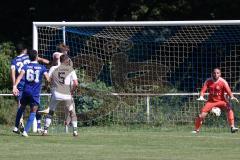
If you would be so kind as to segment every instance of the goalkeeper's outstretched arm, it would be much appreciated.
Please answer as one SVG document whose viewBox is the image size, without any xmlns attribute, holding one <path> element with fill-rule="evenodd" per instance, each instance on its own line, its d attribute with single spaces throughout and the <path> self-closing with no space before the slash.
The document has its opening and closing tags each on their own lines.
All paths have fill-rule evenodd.
<svg viewBox="0 0 240 160">
<path fill-rule="evenodd" d="M 236 101 L 238 104 L 239 102 L 239 100 L 235 97 L 234 96 L 227 82 L 223 84 L 225 85 L 224 86 L 227 93 L 231 98 L 231 100 Z"/>
<path fill-rule="evenodd" d="M 196 100 L 201 101 L 207 101 L 204 97 L 204 95 L 207 89 L 207 81 L 206 81 L 203 86 L 200 93 L 200 97 Z"/>
</svg>

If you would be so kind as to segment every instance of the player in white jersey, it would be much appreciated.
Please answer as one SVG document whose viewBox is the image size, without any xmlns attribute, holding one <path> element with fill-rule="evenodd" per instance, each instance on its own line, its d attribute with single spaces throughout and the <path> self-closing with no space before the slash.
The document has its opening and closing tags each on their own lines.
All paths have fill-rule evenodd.
<svg viewBox="0 0 240 160">
<path fill-rule="evenodd" d="M 60 43 L 57 47 L 57 51 L 53 53 L 52 57 L 53 56 L 52 66 L 58 66 L 60 65 L 60 56 L 64 54 L 67 54 L 69 51 L 69 46 L 65 45 L 64 43 Z M 68 131 L 68 126 L 69 124 L 71 119 L 69 118 L 71 117 L 68 117 L 66 122 L 65 123 L 65 130 Z M 49 108 L 47 108 L 47 109 L 39 111 L 39 113 L 44 114 L 48 114 L 49 112 Z M 70 63 L 71 66 L 73 66 L 72 60 Z M 56 67 L 52 67 L 54 68 Z"/>
<path fill-rule="evenodd" d="M 64 54 L 68 54 L 69 50 L 70 52 L 69 46 L 64 44 L 65 43 L 60 43 L 57 47 L 57 52 L 54 52 L 53 55 L 53 63 L 52 61 L 53 66 L 59 66 L 60 64 L 60 56 Z M 68 127 L 70 123 L 71 119 L 70 115 L 68 115 L 65 122 L 65 132 L 68 132 Z M 69 66 L 70 64 L 73 68 L 73 61 L 72 63 L 71 59 L 69 59 Z M 42 112 L 48 112 L 49 110 L 47 109 Z"/>
<path fill-rule="evenodd" d="M 54 112 L 58 106 L 64 106 L 65 108 L 65 122 L 69 114 L 70 115 L 72 126 L 73 124 L 73 136 L 77 136 L 77 119 L 74 104 L 75 106 L 73 99 L 72 94 L 78 85 L 78 82 L 76 74 L 73 68 L 69 64 L 69 57 L 65 54 L 64 54 L 60 56 L 60 60 L 61 64 L 59 66 L 55 66 L 51 67 L 49 71 L 49 75 L 51 79 L 51 92 L 52 94 L 50 104 L 50 109 L 49 113 L 46 118 L 43 135 L 47 135 L 48 133 L 48 129 L 51 123 L 52 115 L 53 117 Z"/>
<path fill-rule="evenodd" d="M 62 43 L 60 43 L 57 47 L 57 52 L 54 52 L 53 55 L 53 66 L 57 66 L 60 65 L 60 56 L 64 54 L 67 54 L 69 51 L 69 47 L 66 45 Z"/>
</svg>

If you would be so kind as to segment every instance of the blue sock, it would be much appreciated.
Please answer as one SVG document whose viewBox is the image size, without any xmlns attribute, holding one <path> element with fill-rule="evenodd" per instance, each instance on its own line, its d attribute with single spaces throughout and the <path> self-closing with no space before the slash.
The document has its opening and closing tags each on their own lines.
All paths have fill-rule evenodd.
<svg viewBox="0 0 240 160">
<path fill-rule="evenodd" d="M 41 118 L 42 118 L 41 114 L 36 113 L 37 127 L 39 130 L 41 127 Z"/>
<path fill-rule="evenodd" d="M 36 112 L 31 112 L 29 117 L 24 131 L 28 132 L 30 129 L 36 116 Z"/>
<path fill-rule="evenodd" d="M 18 108 L 15 121 L 15 127 L 19 128 L 17 127 L 19 127 L 20 120 L 24 112 L 24 110 L 21 106 L 20 108 Z"/>
</svg>

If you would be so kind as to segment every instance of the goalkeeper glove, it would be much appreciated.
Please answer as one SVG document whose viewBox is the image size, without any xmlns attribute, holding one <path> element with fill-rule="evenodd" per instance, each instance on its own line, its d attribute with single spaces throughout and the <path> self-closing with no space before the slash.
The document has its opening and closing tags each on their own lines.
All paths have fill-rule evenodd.
<svg viewBox="0 0 240 160">
<path fill-rule="evenodd" d="M 196 100 L 201 101 L 208 101 L 202 96 L 201 96 Z"/>
<path fill-rule="evenodd" d="M 231 101 L 232 100 L 236 102 L 239 103 L 239 101 L 236 97 L 232 96 L 234 97 L 231 97 Z"/>
</svg>

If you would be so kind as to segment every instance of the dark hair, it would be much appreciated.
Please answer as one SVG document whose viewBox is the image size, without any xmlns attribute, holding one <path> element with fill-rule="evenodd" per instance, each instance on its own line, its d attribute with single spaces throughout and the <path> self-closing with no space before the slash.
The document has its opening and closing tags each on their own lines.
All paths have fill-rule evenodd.
<svg viewBox="0 0 240 160">
<path fill-rule="evenodd" d="M 62 54 L 60 57 L 60 63 L 69 63 L 69 58 L 67 54 Z"/>
<path fill-rule="evenodd" d="M 28 52 L 29 58 L 31 61 L 35 61 L 37 59 L 38 53 L 36 50 L 29 50 Z"/>
<path fill-rule="evenodd" d="M 221 73 L 221 69 L 219 67 L 215 67 L 213 70 L 213 73 L 215 69 L 218 69 Z"/>
<path fill-rule="evenodd" d="M 16 46 L 17 53 L 21 53 L 23 50 L 27 49 L 26 45 L 22 42 L 19 42 Z"/>
<path fill-rule="evenodd" d="M 62 52 L 66 52 L 64 51 L 68 52 L 70 49 L 68 48 L 70 47 L 64 44 L 65 43 L 61 43 L 57 46 L 57 50 L 62 53 Z"/>
</svg>

